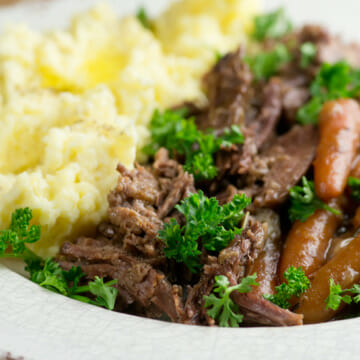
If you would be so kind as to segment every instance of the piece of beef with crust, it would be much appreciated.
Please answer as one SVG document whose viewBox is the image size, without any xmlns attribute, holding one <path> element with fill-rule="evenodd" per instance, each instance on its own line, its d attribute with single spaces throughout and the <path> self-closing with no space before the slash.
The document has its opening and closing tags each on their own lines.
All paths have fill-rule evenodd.
<svg viewBox="0 0 360 360">
<path fill-rule="evenodd" d="M 197 125 L 204 130 L 210 128 L 218 130 L 231 127 L 233 125 L 237 125 L 241 127 L 245 124 L 249 106 L 251 103 L 251 99 L 254 95 L 253 80 L 253 76 L 248 65 L 244 62 L 245 51 L 242 47 L 236 51 L 228 54 L 220 60 L 208 74 L 204 78 L 204 86 L 207 92 L 209 103 L 208 117 L 202 122 Z"/>
<path fill-rule="evenodd" d="M 247 172 L 254 156 L 275 134 L 275 129 L 281 116 L 282 105 L 281 82 L 275 78 L 264 84 L 256 85 L 249 67 L 245 60 L 245 53 L 242 48 L 222 58 L 218 63 L 204 78 L 205 89 L 207 90 L 209 101 L 209 107 L 207 111 L 207 116 L 203 114 L 197 118 L 197 125 L 204 130 L 211 128 L 220 133 L 226 128 L 236 125 L 240 126 L 245 138 L 244 144 L 221 149 L 216 155 L 215 161 L 219 174 L 217 180 L 223 178 L 227 175 L 240 175 Z"/>
<path fill-rule="evenodd" d="M 261 95 L 262 99 L 256 99 L 262 104 L 256 111 L 257 114 L 255 118 L 247 119 L 246 124 L 241 128 L 245 136 L 245 143 L 241 146 L 235 146 L 222 150 L 216 154 L 216 165 L 219 171 L 220 177 L 227 175 L 241 175 L 246 173 L 251 165 L 253 158 L 261 148 L 269 142 L 269 140 L 275 136 L 275 129 L 281 115 L 282 103 L 281 90 L 281 86 L 280 82 L 277 78 L 273 78 L 269 83 L 265 85 Z"/>
<path fill-rule="evenodd" d="M 260 154 L 257 160 L 254 164 L 262 164 L 263 168 L 259 167 L 254 167 L 250 176 L 252 183 L 251 187 L 254 187 L 258 192 L 255 196 L 253 203 L 253 207 L 273 208 L 285 202 L 289 195 L 289 189 L 297 184 L 310 168 L 315 156 L 318 142 L 318 134 L 316 128 L 311 125 L 305 126 L 295 126 L 286 134 L 278 138 L 272 146 L 262 154 Z M 261 182 L 262 186 L 257 185 Z"/>
<path fill-rule="evenodd" d="M 287 200 L 289 193 L 289 189 L 297 184 L 310 168 L 314 158 L 315 158 L 318 141 L 318 134 L 316 129 L 313 125 L 301 126 L 296 125 L 289 132 L 277 138 L 271 146 L 263 152 L 254 157 L 246 177 L 245 181 L 247 185 L 243 187 L 239 187 L 229 184 L 223 191 L 219 192 L 216 196 L 220 203 L 223 204 L 230 202 L 236 194 L 244 194 L 254 200 L 248 209 L 253 210 L 257 208 L 276 208 Z"/>
</svg>

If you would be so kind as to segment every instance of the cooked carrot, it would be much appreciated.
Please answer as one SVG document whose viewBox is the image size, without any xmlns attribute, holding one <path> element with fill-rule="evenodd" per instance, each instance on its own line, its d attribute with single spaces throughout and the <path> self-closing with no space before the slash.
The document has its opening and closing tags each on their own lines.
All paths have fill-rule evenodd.
<svg viewBox="0 0 360 360">
<path fill-rule="evenodd" d="M 281 229 L 280 218 L 278 214 L 272 210 L 268 209 L 261 209 L 256 212 L 255 216 L 256 220 L 263 224 L 263 227 L 266 231 L 266 237 L 263 249 L 260 252 L 252 264 L 247 268 L 247 275 L 257 274 L 256 282 L 260 285 L 253 288 L 253 293 L 259 296 L 266 294 L 273 294 L 278 281 L 277 270 L 281 249 Z"/>
<path fill-rule="evenodd" d="M 301 266 L 307 276 L 319 269 L 326 261 L 325 256 L 330 240 L 341 221 L 341 217 L 331 213 L 325 210 L 319 209 L 304 222 L 296 221 L 289 233 L 285 242 L 279 266 L 279 278 L 284 282 L 283 274 L 291 265 L 297 268 Z M 329 204 L 332 208 L 340 209 L 340 199 L 334 199 Z"/>
<path fill-rule="evenodd" d="M 351 243 L 336 254 L 332 260 L 318 270 L 314 275 L 311 281 L 311 287 L 301 296 L 299 306 L 296 312 L 304 315 L 304 323 L 314 323 L 328 321 L 345 306 L 342 304 L 337 311 L 326 309 L 325 301 L 329 294 L 329 279 L 331 278 L 344 289 L 349 288 L 360 281 L 360 235 L 358 235 Z"/>
<path fill-rule="evenodd" d="M 360 227 L 360 208 L 359 206 L 352 221 L 353 224 L 356 229 Z"/>
<path fill-rule="evenodd" d="M 334 258 L 337 254 L 339 252 L 343 250 L 343 248 L 347 247 L 348 246 L 350 242 L 352 242 L 355 236 L 356 235 L 352 234 L 346 233 L 341 236 L 333 238 L 331 241 L 331 245 L 326 255 L 326 262 L 328 262 Z"/>
<path fill-rule="evenodd" d="M 257 277 L 256 280 L 259 286 L 253 288 L 252 292 L 257 295 L 268 294 L 273 294 L 275 291 L 275 287 L 277 284 L 277 271 L 278 263 L 280 256 L 280 239 L 276 237 L 268 237 L 264 248 L 257 258 L 254 262 L 250 269 L 249 274 L 257 273 Z"/>
<path fill-rule="evenodd" d="M 360 180 L 360 156 L 358 153 L 353 162 L 351 171 L 350 176 L 352 177 L 359 178 Z"/>
<path fill-rule="evenodd" d="M 327 102 L 323 107 L 319 119 L 319 125 L 320 139 L 314 164 L 314 178 L 316 193 L 323 200 L 328 200 L 340 196 L 343 192 L 346 186 L 347 180 L 351 170 L 351 166 L 356 154 L 359 138 L 360 110 L 358 103 L 350 99 L 339 99 L 341 100 Z"/>
</svg>

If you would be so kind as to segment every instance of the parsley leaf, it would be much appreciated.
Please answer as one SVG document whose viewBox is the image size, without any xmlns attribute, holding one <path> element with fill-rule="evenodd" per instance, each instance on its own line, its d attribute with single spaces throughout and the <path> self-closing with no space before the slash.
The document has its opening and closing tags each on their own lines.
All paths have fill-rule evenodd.
<svg viewBox="0 0 360 360">
<path fill-rule="evenodd" d="M 299 122 L 303 125 L 312 124 L 316 124 L 323 105 L 325 101 L 324 101 L 319 97 L 314 97 L 305 105 L 298 110 L 297 117 L 298 122 Z"/>
<path fill-rule="evenodd" d="M 114 307 L 117 296 L 118 289 L 111 287 L 118 281 L 114 280 L 104 284 L 102 279 L 96 278 L 94 282 L 89 282 L 87 286 L 78 287 L 79 280 L 85 276 L 80 267 L 73 267 L 68 271 L 64 271 L 57 262 L 51 258 L 43 259 L 31 251 L 26 245 L 35 242 L 39 240 L 41 231 L 39 226 L 30 224 L 32 217 L 32 211 L 28 208 L 23 209 L 17 209 L 12 215 L 12 219 L 8 230 L 4 230 L 0 232 L 0 257 L 14 257 L 23 259 L 26 264 L 25 270 L 29 272 L 31 281 L 49 290 L 78 300 L 96 305 L 105 307 L 112 310 Z M 97 297 L 94 301 L 90 297 L 77 295 L 81 293 L 89 293 Z"/>
<path fill-rule="evenodd" d="M 289 190 L 290 194 L 291 204 L 289 211 L 289 217 L 291 221 L 299 220 L 302 222 L 306 221 L 310 216 L 314 214 L 317 209 L 323 209 L 337 215 L 341 215 L 340 211 L 339 211 L 329 206 L 317 197 L 314 187 L 314 182 L 306 179 L 306 177 L 302 177 L 302 186 L 295 186 Z"/>
<path fill-rule="evenodd" d="M 360 301 L 360 285 L 356 284 L 350 289 L 350 291 L 351 293 L 357 295 L 352 298 L 352 299 L 354 303 L 358 304 Z"/>
<path fill-rule="evenodd" d="M 39 226 L 33 225 L 30 226 L 30 221 L 32 218 L 32 211 L 28 208 L 18 209 L 12 214 L 11 223 L 8 230 L 2 230 L 0 233 L 0 257 L 13 257 L 39 259 L 33 252 L 26 248 L 26 244 L 34 243 L 40 239 L 41 230 Z M 11 248 L 11 254 L 9 251 Z"/>
<path fill-rule="evenodd" d="M 305 42 L 305 43 L 301 45 L 300 50 L 301 54 L 301 58 L 300 65 L 303 69 L 307 68 L 314 59 L 316 55 L 317 51 L 317 49 L 314 43 L 310 42 Z"/>
<path fill-rule="evenodd" d="M 96 276 L 93 282 L 89 282 L 88 286 L 90 293 L 96 296 L 96 299 L 93 304 L 104 307 L 110 310 L 114 309 L 116 299 L 118 290 L 112 286 L 117 283 L 116 279 L 104 284 L 103 280 Z"/>
<path fill-rule="evenodd" d="M 241 144 L 245 141 L 244 136 L 241 131 L 239 127 L 235 125 L 232 125 L 230 129 L 228 128 L 224 130 L 224 134 L 223 135 L 219 137 L 220 143 L 222 147 L 230 147 L 234 144 Z"/>
<path fill-rule="evenodd" d="M 215 63 L 217 64 L 221 60 L 223 59 L 225 55 L 219 51 L 216 50 L 215 53 Z"/>
<path fill-rule="evenodd" d="M 354 70 L 346 61 L 340 61 L 340 62 L 333 64 L 324 63 L 310 87 L 310 92 L 313 98 L 305 105 L 298 110 L 297 119 L 301 124 L 316 124 L 323 105 L 326 101 L 335 100 L 341 98 L 351 98 L 359 96 L 360 86 L 360 70 Z"/>
<path fill-rule="evenodd" d="M 274 75 L 279 69 L 283 65 L 291 60 L 291 55 L 286 46 L 282 44 L 278 44 L 272 51 L 260 53 L 254 56 L 245 58 L 245 60 L 249 65 L 256 79 L 256 80 L 267 79 Z"/>
<path fill-rule="evenodd" d="M 274 294 L 264 294 L 263 297 L 267 300 L 285 309 L 292 307 L 289 301 L 293 296 L 298 297 L 307 290 L 310 286 L 310 280 L 306 277 L 304 272 L 300 266 L 298 269 L 292 266 L 284 273 L 284 277 L 287 282 L 275 287 L 276 293 Z"/>
<path fill-rule="evenodd" d="M 112 286 L 117 283 L 117 279 L 104 284 L 103 279 L 96 277 L 93 282 L 89 282 L 87 285 L 79 287 L 78 286 L 79 281 L 85 276 L 80 267 L 73 267 L 68 271 L 62 270 L 59 264 L 49 257 L 43 264 L 39 263 L 35 264 L 33 263 L 27 265 L 27 269 L 30 273 L 30 278 L 32 281 L 49 290 L 83 302 L 106 308 L 110 310 L 114 310 L 115 303 L 117 296 L 118 290 Z M 82 293 L 90 293 L 96 297 L 95 301 L 86 296 L 78 295 Z"/>
<path fill-rule="evenodd" d="M 34 282 L 47 289 L 61 294 L 67 296 L 69 293 L 69 287 L 64 275 L 63 271 L 58 263 L 54 262 L 51 258 L 46 259 L 44 264 L 34 267 L 29 264 L 27 268 L 30 273 L 30 279 Z"/>
<path fill-rule="evenodd" d="M 76 267 L 74 266 L 68 271 L 63 271 L 63 276 L 67 283 L 72 283 L 71 292 L 74 293 L 78 287 L 78 284 L 79 282 L 85 275 L 82 271 L 80 267 Z"/>
<path fill-rule="evenodd" d="M 218 276 L 215 276 L 215 287 L 212 294 L 208 296 L 204 296 L 205 303 L 204 308 L 211 308 L 207 312 L 210 317 L 218 321 L 220 327 L 238 327 L 241 322 L 242 324 L 243 315 L 239 313 L 239 308 L 233 301 L 230 296 L 233 291 L 237 291 L 241 293 L 247 293 L 251 291 L 253 286 L 258 286 L 259 284 L 255 281 L 257 276 L 254 273 L 253 275 L 243 278 L 240 284 L 230 287 L 230 283 L 227 277 L 222 275 Z"/>
<path fill-rule="evenodd" d="M 330 291 L 329 295 L 325 301 L 326 305 L 326 309 L 328 309 L 337 310 L 339 307 L 342 301 L 346 303 L 347 304 L 351 304 L 352 300 L 351 296 L 347 295 L 342 295 L 348 292 L 351 292 L 351 290 L 342 290 L 341 286 L 339 284 L 335 284 L 334 280 L 330 279 L 329 281 L 330 285 Z M 358 295 L 356 298 L 358 299 Z"/>
<path fill-rule="evenodd" d="M 146 29 L 151 30 L 151 22 L 147 13 L 146 9 L 143 7 L 141 7 L 138 11 L 136 16 L 139 21 L 143 26 Z"/>
<path fill-rule="evenodd" d="M 198 272 L 199 268 L 200 268 L 198 259 L 202 252 L 198 248 L 197 237 L 188 235 L 185 229 L 180 227 L 178 223 L 175 219 L 171 219 L 169 223 L 164 225 L 163 229 L 159 231 L 159 239 L 163 240 L 166 246 L 164 249 L 164 253 L 166 257 L 174 260 L 179 263 L 183 263 L 194 273 Z"/>
<path fill-rule="evenodd" d="M 353 177 L 349 177 L 348 180 L 348 186 L 350 187 L 351 191 L 351 196 L 358 201 L 360 201 L 360 179 L 355 178 Z"/>
<path fill-rule="evenodd" d="M 184 263 L 194 274 L 200 270 L 200 258 L 201 252 L 199 248 L 199 240 L 201 240 L 202 245 L 206 250 L 211 251 L 218 252 L 227 247 L 229 243 L 233 240 L 236 234 L 241 234 L 242 229 L 238 228 L 239 223 L 244 216 L 244 210 L 252 201 L 244 195 L 235 195 L 232 201 L 224 206 L 220 206 L 216 198 L 207 198 L 201 190 L 199 193 L 194 194 L 182 201 L 176 208 L 179 212 L 183 214 L 187 222 L 182 228 L 175 219 L 171 219 L 169 223 L 164 225 L 163 229 L 159 231 L 159 238 L 165 242 L 164 253 L 166 257 L 171 258 L 180 263 Z"/>
<path fill-rule="evenodd" d="M 188 158 L 184 166 L 184 170 L 194 175 L 195 180 L 208 180 L 212 179 L 216 177 L 218 173 L 218 171 L 214 163 L 212 155 L 208 153 L 208 154 L 200 152 Z"/>
<path fill-rule="evenodd" d="M 291 21 L 287 17 L 284 9 L 281 8 L 277 10 L 263 15 L 257 16 L 254 19 L 255 28 L 253 34 L 253 38 L 258 41 L 262 41 L 268 38 L 276 39 L 281 37 L 291 31 L 293 27 Z"/>
<path fill-rule="evenodd" d="M 242 144 L 244 141 L 244 137 L 238 126 L 233 126 L 229 129 L 225 130 L 223 135 L 216 137 L 213 131 L 203 132 L 198 130 L 193 118 L 186 119 L 187 109 L 182 109 L 178 110 L 166 110 L 163 114 L 156 110 L 150 124 L 150 128 L 152 139 L 151 143 L 142 150 L 147 154 L 154 155 L 162 146 L 170 151 L 171 156 L 178 154 L 185 157 L 184 169 L 195 176 L 195 180 L 210 180 L 216 177 L 218 171 L 214 163 L 213 155 L 223 147 L 229 147 L 235 144 Z"/>
</svg>

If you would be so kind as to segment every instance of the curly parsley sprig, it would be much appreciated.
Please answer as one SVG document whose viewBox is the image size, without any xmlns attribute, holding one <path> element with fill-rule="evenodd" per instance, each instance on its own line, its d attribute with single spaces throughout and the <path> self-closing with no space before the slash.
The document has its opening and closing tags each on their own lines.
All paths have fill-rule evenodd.
<svg viewBox="0 0 360 360">
<path fill-rule="evenodd" d="M 304 272 L 301 267 L 297 268 L 292 266 L 284 273 L 284 277 L 287 282 L 275 287 L 276 293 L 274 294 L 264 294 L 263 297 L 268 300 L 282 308 L 287 309 L 291 307 L 289 300 L 293 297 L 298 297 L 307 290 L 310 286 L 310 280 L 306 277 Z"/>
<path fill-rule="evenodd" d="M 244 210 L 252 201 L 244 195 L 235 195 L 233 199 L 230 203 L 220 206 L 216 198 L 207 198 L 201 190 L 199 193 L 194 194 L 182 201 L 176 208 L 179 212 L 183 214 L 187 222 L 182 228 L 175 219 L 171 219 L 169 223 L 164 225 L 163 229 L 159 231 L 159 238 L 164 241 L 165 245 L 164 252 L 166 257 L 171 258 L 180 263 L 184 263 L 194 274 L 200 270 L 200 259 L 201 251 L 199 246 L 200 240 L 202 245 L 206 250 L 211 251 L 218 252 L 227 247 L 237 234 L 240 236 L 242 229 L 238 227 L 241 220 L 244 216 Z"/>
<path fill-rule="evenodd" d="M 88 283 L 87 285 L 79 287 L 79 281 L 85 276 L 80 267 L 72 267 L 68 272 L 61 269 L 60 265 L 51 258 L 43 259 L 30 250 L 26 245 L 39 241 L 41 234 L 41 228 L 37 225 L 29 225 L 32 218 L 32 211 L 28 208 L 18 209 L 12 214 L 12 219 L 8 230 L 4 230 L 0 232 L 0 258 L 19 258 L 24 260 L 26 264 L 25 270 L 29 272 L 31 281 L 32 281 L 47 289 L 80 301 L 107 308 L 111 310 L 114 308 L 118 290 L 112 286 L 118 282 L 115 280 L 105 283 L 102 279 L 95 277 L 94 281 Z M 94 299 L 86 296 L 87 292 L 91 294 L 96 298 Z"/>
<path fill-rule="evenodd" d="M 309 102 L 299 109 L 297 116 L 298 122 L 304 125 L 307 124 L 317 124 L 319 115 L 323 106 L 326 101 L 335 100 L 341 98 L 354 98 L 359 96 L 360 90 L 360 69 L 353 69 L 346 61 L 340 61 L 340 62 L 333 64 L 324 63 L 310 87 L 310 91 L 312 98 Z"/>
<path fill-rule="evenodd" d="M 277 39 L 285 35 L 291 31 L 293 27 L 292 23 L 287 16 L 285 10 L 282 8 L 277 9 L 277 10 L 261 15 L 254 17 L 254 30 L 252 35 L 254 39 L 258 41 L 262 41 L 266 39 Z"/>
<path fill-rule="evenodd" d="M 317 52 L 317 48 L 315 44 L 311 42 L 306 42 L 301 45 L 300 50 L 301 55 L 300 64 L 301 68 L 305 69 L 312 63 L 316 56 Z"/>
<path fill-rule="evenodd" d="M 272 76 L 279 70 L 281 66 L 290 61 L 292 57 L 289 51 L 285 45 L 281 44 L 277 44 L 273 50 L 266 52 L 261 52 L 253 56 L 246 57 L 245 60 L 249 65 L 254 75 L 256 80 L 268 79 Z"/>
<path fill-rule="evenodd" d="M 239 308 L 230 297 L 232 292 L 237 291 L 240 293 L 247 293 L 252 291 L 252 286 L 258 286 L 259 284 L 255 281 L 257 276 L 256 274 L 243 278 L 240 284 L 230 287 L 230 282 L 228 278 L 222 275 L 218 276 L 215 276 L 215 286 L 213 292 L 208 296 L 204 296 L 205 303 L 204 308 L 211 308 L 206 312 L 211 318 L 217 321 L 220 327 L 238 327 L 243 320 L 243 315 L 239 312 Z"/>
<path fill-rule="evenodd" d="M 307 220 L 310 216 L 314 214 L 317 209 L 323 209 L 337 215 L 341 215 L 341 212 L 329 206 L 317 197 L 315 191 L 314 182 L 306 179 L 306 177 L 302 177 L 302 186 L 295 186 L 289 190 L 290 194 L 291 205 L 289 211 L 289 217 L 291 221 L 299 220 L 303 222 Z"/>
<path fill-rule="evenodd" d="M 136 17 L 143 27 L 148 30 L 152 30 L 152 24 L 147 12 L 145 8 L 143 7 L 141 7 L 138 11 L 136 15 Z"/>
<path fill-rule="evenodd" d="M 348 180 L 348 186 L 349 186 L 351 191 L 351 195 L 355 200 L 360 201 L 360 179 L 353 177 L 349 177 Z"/>
<path fill-rule="evenodd" d="M 360 303 L 360 285 L 356 284 L 350 289 L 342 289 L 340 285 L 335 283 L 335 282 L 331 277 L 329 280 L 330 288 L 329 295 L 325 301 L 326 305 L 326 309 L 331 309 L 337 311 L 342 301 L 343 303 L 349 304 L 353 302 L 357 304 Z M 352 294 L 356 296 L 350 296 L 349 294 Z"/>
<path fill-rule="evenodd" d="M 243 144 L 244 138 L 239 127 L 235 125 L 228 129 L 226 129 L 222 135 L 218 136 L 210 129 L 206 132 L 203 132 L 198 129 L 193 118 L 187 118 L 187 109 L 182 109 L 178 110 L 167 110 L 162 113 L 157 110 L 154 113 L 150 124 L 151 138 L 151 142 L 143 150 L 146 155 L 154 155 L 162 146 L 169 150 L 172 157 L 176 154 L 184 156 L 185 160 L 184 169 L 195 176 L 195 180 L 210 180 L 216 177 L 218 172 L 214 162 L 213 155 L 223 147 L 230 147 L 234 144 Z"/>
</svg>

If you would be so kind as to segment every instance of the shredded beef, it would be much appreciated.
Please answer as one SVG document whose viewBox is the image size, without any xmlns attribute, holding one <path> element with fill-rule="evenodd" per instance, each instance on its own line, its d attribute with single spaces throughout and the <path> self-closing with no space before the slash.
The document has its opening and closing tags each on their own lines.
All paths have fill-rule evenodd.
<svg viewBox="0 0 360 360">
<path fill-rule="evenodd" d="M 204 306 L 204 297 L 212 292 L 217 274 L 226 276 L 232 285 L 238 284 L 251 270 L 254 262 L 260 254 L 266 255 L 265 239 L 268 235 L 269 226 L 256 220 L 256 212 L 277 210 L 289 198 L 289 189 L 297 184 L 311 169 L 318 142 L 318 129 L 312 125 L 302 126 L 296 124 L 297 111 L 311 98 L 310 85 L 324 62 L 332 63 L 346 58 L 353 66 L 360 66 L 360 49 L 358 45 L 346 44 L 331 35 L 321 27 L 308 25 L 278 40 L 268 40 L 258 46 L 269 51 L 280 41 L 288 46 L 292 54 L 292 60 L 280 68 L 273 77 L 259 81 L 255 79 L 245 59 L 245 50 L 241 48 L 223 57 L 204 77 L 204 89 L 208 97 L 208 103 L 203 108 L 189 102 L 185 104 L 200 130 L 214 129 L 216 135 L 222 135 L 226 129 L 234 125 L 239 126 L 245 138 L 244 143 L 221 148 L 213 157 L 219 174 L 215 179 L 195 184 L 193 176 L 185 171 L 181 164 L 182 158 L 171 159 L 166 149 L 160 149 L 147 166 L 136 165 L 135 169 L 129 170 L 122 165 L 118 165 L 119 179 L 116 187 L 108 196 L 109 207 L 107 219 L 98 227 L 96 238 L 81 237 L 73 243 L 68 242 L 63 245 L 58 260 L 64 270 L 79 265 L 90 280 L 96 276 L 117 280 L 118 296 L 116 310 L 194 325 L 215 325 L 216 321 L 209 316 Z M 253 200 L 247 211 L 242 233 L 235 236 L 226 248 L 219 252 L 206 251 L 202 245 L 202 238 L 196 240 L 201 251 L 200 262 L 203 267 L 199 274 L 193 274 L 185 265 L 165 256 L 164 243 L 159 239 L 158 232 L 174 217 L 181 226 L 185 225 L 185 217 L 177 210 L 176 205 L 201 189 L 208 196 L 215 196 L 221 205 L 231 202 L 236 194 L 245 194 Z M 279 326 L 302 325 L 302 316 L 280 308 L 263 298 L 260 291 L 243 294 L 235 291 L 230 295 L 244 316 L 244 323 Z M 305 69 L 301 65 L 301 45 L 311 41 L 317 48 L 316 58 Z M 281 250 L 275 251 L 272 275 L 276 283 L 276 269 Z M 281 227 L 278 220 L 277 240 L 280 249 Z"/>
<path fill-rule="evenodd" d="M 67 261 L 59 261 L 63 268 L 70 269 L 73 265 L 80 266 L 89 279 L 93 279 L 96 276 L 118 280 L 117 286 L 120 292 L 121 302 L 127 305 L 136 302 L 142 306 L 147 308 L 151 304 L 155 305 L 162 311 L 169 316 L 172 321 L 179 321 L 181 313 L 181 301 L 177 300 L 178 292 L 177 288 L 173 288 L 162 273 L 158 272 L 150 265 L 128 254 L 122 250 L 110 245 L 100 246 L 96 242 L 84 243 L 80 240 L 80 244 L 65 243 L 62 247 L 60 255 L 66 257 Z"/>
<path fill-rule="evenodd" d="M 158 231 L 162 228 L 164 218 L 174 210 L 175 205 L 195 191 L 193 176 L 185 172 L 179 163 L 169 158 L 167 150 L 161 148 L 156 156 L 153 168 L 147 169 L 138 165 L 134 170 L 130 171 L 121 165 L 117 166 L 120 176 L 116 187 L 109 196 L 108 224 L 99 225 L 100 232 L 110 239 L 117 238 L 125 250 L 133 254 L 140 254 L 146 257 L 159 256 L 163 247 L 157 236 Z"/>
<path fill-rule="evenodd" d="M 219 264 L 225 268 L 231 269 L 231 273 L 234 274 L 237 279 L 240 279 L 245 276 L 246 268 L 258 255 L 258 254 L 263 248 L 265 240 L 265 231 L 261 224 L 253 219 L 249 219 L 250 225 L 244 230 L 240 236 L 236 236 L 234 240 L 230 243 L 228 247 L 223 250 L 219 253 L 218 260 Z"/>
<path fill-rule="evenodd" d="M 163 273 L 158 269 L 167 267 L 167 259 L 162 255 L 163 244 L 158 238 L 157 233 L 163 226 L 164 217 L 174 211 L 175 205 L 195 191 L 193 177 L 184 171 L 181 165 L 170 159 L 166 150 L 162 148 L 156 156 L 154 167 L 148 169 L 138 165 L 135 169 L 130 171 L 121 165 L 117 166 L 120 174 L 117 186 L 110 194 L 108 198 L 109 203 L 108 220 L 99 226 L 98 231 L 99 235 L 96 239 L 86 238 L 80 238 L 74 243 L 65 243 L 62 247 L 59 260 L 62 266 L 69 270 L 73 265 L 80 266 L 90 279 L 97 276 L 118 280 L 119 297 L 118 306 L 122 309 L 126 309 L 131 304 L 148 309 L 157 309 L 164 313 L 173 321 L 179 321 L 182 310 L 181 290 L 178 286 L 170 284 Z M 155 310 L 150 310 L 154 316 L 159 313 Z"/>
</svg>

